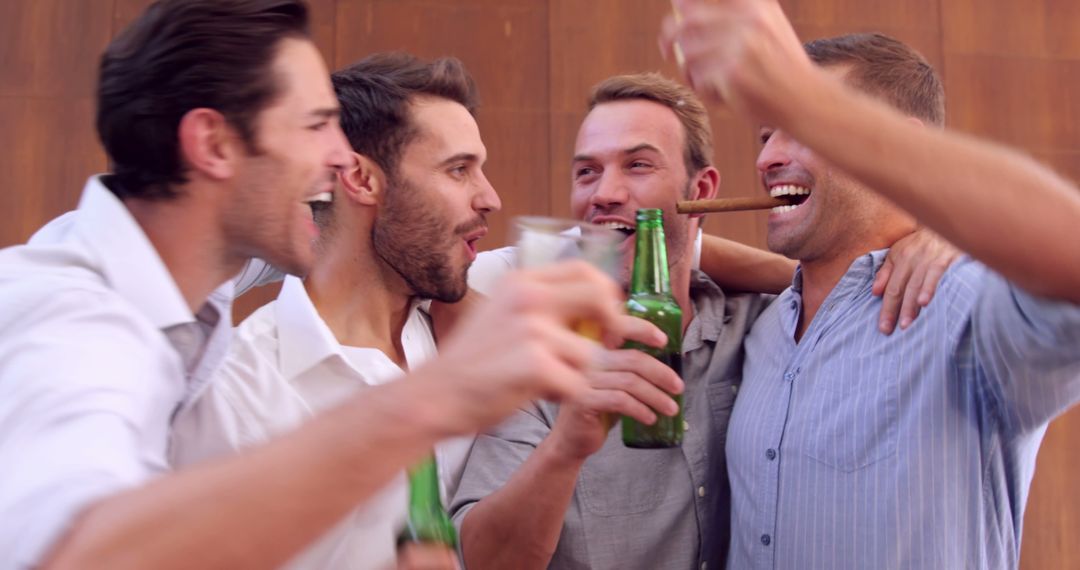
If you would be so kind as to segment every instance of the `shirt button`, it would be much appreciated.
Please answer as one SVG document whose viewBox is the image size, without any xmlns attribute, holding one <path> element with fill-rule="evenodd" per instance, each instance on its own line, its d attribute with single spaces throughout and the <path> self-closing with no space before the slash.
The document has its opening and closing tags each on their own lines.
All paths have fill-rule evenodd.
<svg viewBox="0 0 1080 570">
<path fill-rule="evenodd" d="M 775 459 L 777 455 L 776 451 L 773 449 L 768 449 L 765 454 L 767 458 L 767 459 L 771 461 Z"/>
<path fill-rule="evenodd" d="M 698 489 L 698 496 L 700 497 L 704 497 L 706 492 L 704 486 L 699 486 Z"/>
<path fill-rule="evenodd" d="M 798 305 L 796 301 L 791 301 L 790 306 L 792 310 L 797 309 Z"/>
<path fill-rule="evenodd" d="M 763 534 L 760 539 L 761 543 L 766 546 L 769 546 L 771 543 L 771 539 L 770 535 L 766 534 Z"/>
<path fill-rule="evenodd" d="M 683 428 L 684 432 L 688 431 L 690 430 L 690 426 L 688 422 L 684 420 L 683 423 Z"/>
<path fill-rule="evenodd" d="M 788 381 L 792 381 L 794 379 L 795 375 L 794 373 L 790 372 L 784 374 L 784 379 Z"/>
</svg>

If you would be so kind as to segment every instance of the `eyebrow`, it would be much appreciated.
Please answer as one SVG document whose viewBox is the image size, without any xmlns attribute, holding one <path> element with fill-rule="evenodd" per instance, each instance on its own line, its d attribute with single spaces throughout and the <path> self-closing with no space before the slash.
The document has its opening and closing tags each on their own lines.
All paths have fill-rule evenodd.
<svg viewBox="0 0 1080 570">
<path fill-rule="evenodd" d="M 449 165 L 458 162 L 479 162 L 480 156 L 474 153 L 463 152 L 452 155 L 439 163 L 440 167 Z"/>
<path fill-rule="evenodd" d="M 322 118 L 326 119 L 338 117 L 341 115 L 341 111 L 340 107 L 330 107 L 326 108 L 322 108 L 313 110 L 309 112 L 309 116 L 315 118 Z"/>
<path fill-rule="evenodd" d="M 641 143 L 639 144 L 620 151 L 620 155 L 631 155 L 643 150 L 647 150 L 663 154 L 658 147 L 648 143 Z M 587 161 L 595 160 L 594 156 L 582 154 L 578 154 L 573 157 L 572 162 Z"/>
</svg>

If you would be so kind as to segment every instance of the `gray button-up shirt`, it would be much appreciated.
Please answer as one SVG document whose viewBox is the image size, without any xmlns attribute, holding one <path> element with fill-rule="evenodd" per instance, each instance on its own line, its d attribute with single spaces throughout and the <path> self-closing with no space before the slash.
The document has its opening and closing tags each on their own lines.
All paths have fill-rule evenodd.
<svg viewBox="0 0 1080 570">
<path fill-rule="evenodd" d="M 871 295 L 872 280 L 887 252 L 879 251 L 858 258 L 828 297 L 799 343 L 793 341 L 801 305 L 801 276 L 759 319 L 747 340 L 743 382 L 731 421 L 727 450 L 733 497 L 733 525 L 730 569 L 910 569 L 1015 568 L 1018 564 L 1022 517 L 1038 448 L 1048 421 L 1080 399 L 1080 306 L 1033 298 L 972 260 L 959 260 L 946 274 L 933 301 L 911 328 L 885 337 L 875 329 L 882 300 Z"/>
<path fill-rule="evenodd" d="M 614 428 L 602 449 L 587 460 L 580 475 L 565 518 L 560 540 L 549 567 L 563 569 L 699 569 L 704 561 L 713 569 L 721 566 L 727 541 L 729 516 L 728 491 L 723 445 L 735 395 L 733 389 L 742 368 L 742 342 L 745 334 L 768 300 L 758 295 L 727 295 L 701 272 L 693 272 L 691 294 L 695 314 L 683 338 L 684 416 L 688 425 L 682 448 L 646 450 L 624 448 L 619 430 Z M 500 488 L 553 428 L 559 406 L 540 401 L 518 412 L 506 422 L 476 440 L 451 507 L 458 526 L 474 503 Z"/>
</svg>

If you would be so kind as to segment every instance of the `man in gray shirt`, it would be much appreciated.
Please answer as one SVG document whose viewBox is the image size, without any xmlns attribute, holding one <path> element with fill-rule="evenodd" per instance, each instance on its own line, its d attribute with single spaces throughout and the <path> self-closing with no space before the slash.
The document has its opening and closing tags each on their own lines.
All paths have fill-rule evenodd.
<svg viewBox="0 0 1080 570">
<path fill-rule="evenodd" d="M 708 427 L 707 419 L 729 414 L 733 404 L 735 379 L 740 372 L 742 338 L 768 300 L 757 294 L 726 294 L 704 274 L 691 269 L 698 220 L 674 214 L 676 200 L 714 197 L 720 176 L 711 163 L 711 137 L 706 109 L 687 89 L 656 74 L 614 77 L 597 86 L 590 101 L 591 110 L 579 132 L 572 169 L 571 209 L 575 217 L 626 231 L 628 248 L 632 250 L 635 211 L 647 207 L 664 209 L 672 292 L 684 310 L 683 370 L 686 431 L 682 448 L 642 450 L 624 448 L 618 430 L 609 430 L 598 410 L 607 411 L 601 402 L 588 409 L 536 401 L 496 429 L 477 438 L 452 507 L 461 529 L 464 560 L 469 567 L 560 568 L 695 568 L 709 560 L 718 568 L 722 554 L 709 549 L 723 545 L 705 538 L 728 531 L 713 524 L 726 525 L 727 487 L 723 455 L 724 432 Z M 626 370 L 649 364 L 650 356 L 623 363 Z M 618 375 L 612 374 L 612 388 L 622 389 Z M 626 358 L 645 356 L 634 351 L 623 351 Z M 633 253 L 624 251 L 628 264 Z"/>
</svg>

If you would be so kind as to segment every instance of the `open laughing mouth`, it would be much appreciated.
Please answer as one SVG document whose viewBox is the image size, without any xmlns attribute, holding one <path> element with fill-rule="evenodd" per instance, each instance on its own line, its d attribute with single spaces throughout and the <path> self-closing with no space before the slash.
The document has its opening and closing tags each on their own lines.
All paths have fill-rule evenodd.
<svg viewBox="0 0 1080 570">
<path fill-rule="evenodd" d="M 775 207 L 771 209 L 771 213 L 786 213 L 794 210 L 806 201 L 810 197 L 811 189 L 802 186 L 789 184 L 773 186 L 769 191 L 771 197 L 781 199 L 789 203 L 788 204 Z"/>
<path fill-rule="evenodd" d="M 312 210 L 313 213 L 319 209 L 327 207 L 332 202 L 333 196 L 332 192 L 326 191 L 328 192 L 321 192 L 314 195 L 310 196 L 304 200 Z"/>
<path fill-rule="evenodd" d="M 607 221 L 596 224 L 605 228 L 615 230 L 628 237 L 634 234 L 636 230 L 635 227 L 616 221 Z"/>
</svg>

